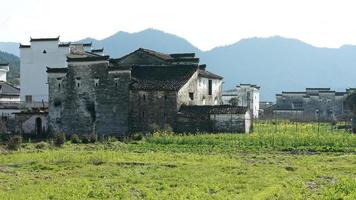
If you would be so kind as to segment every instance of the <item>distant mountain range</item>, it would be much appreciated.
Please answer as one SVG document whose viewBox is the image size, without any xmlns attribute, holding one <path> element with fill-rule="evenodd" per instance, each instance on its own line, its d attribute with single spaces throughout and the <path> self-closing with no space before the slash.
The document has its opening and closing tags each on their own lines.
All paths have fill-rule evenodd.
<svg viewBox="0 0 356 200">
<path fill-rule="evenodd" d="M 186 40 L 180 37 L 160 31 L 152 29 L 148 29 L 137 33 L 119 32 L 109 37 L 102 40 L 98 40 L 91 38 L 87 38 L 80 41 L 85 42 L 93 42 L 94 46 L 98 48 L 104 47 L 106 53 L 113 57 L 119 57 L 131 52 L 141 47 L 167 53 L 182 52 L 195 52 L 201 59 L 201 63 L 207 63 L 207 69 L 224 77 L 224 89 L 230 89 L 240 83 L 251 83 L 261 85 L 261 100 L 275 100 L 275 94 L 284 91 L 289 91 L 302 90 L 306 87 L 330 87 L 337 90 L 343 90 L 348 87 L 356 87 L 356 46 L 346 45 L 339 48 L 321 48 L 315 47 L 298 40 L 279 37 L 245 39 L 231 45 L 218 47 L 208 51 L 201 51 Z M 0 43 L 0 50 L 9 52 L 18 55 L 18 43 Z"/>
</svg>

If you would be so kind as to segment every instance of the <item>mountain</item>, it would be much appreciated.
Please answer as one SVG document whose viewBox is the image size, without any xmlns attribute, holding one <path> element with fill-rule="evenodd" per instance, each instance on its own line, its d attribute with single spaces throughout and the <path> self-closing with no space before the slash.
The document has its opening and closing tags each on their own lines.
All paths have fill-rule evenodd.
<svg viewBox="0 0 356 200">
<path fill-rule="evenodd" d="M 284 38 L 278 36 L 266 38 L 254 38 L 244 39 L 231 45 L 218 47 L 208 51 L 202 51 L 184 39 L 175 35 L 152 29 L 148 29 L 143 31 L 135 33 L 119 32 L 109 37 L 102 40 L 98 40 L 91 38 L 86 38 L 79 42 L 92 42 L 96 48 L 104 47 L 106 53 L 115 58 L 120 57 L 141 47 L 167 53 L 180 52 L 195 52 L 201 59 L 201 63 L 207 63 L 207 69 L 224 77 L 224 89 L 230 89 L 240 83 L 249 83 L 261 85 L 261 99 L 271 101 L 275 100 L 275 94 L 284 91 L 291 91 L 304 90 L 305 87 L 330 87 L 338 91 L 342 91 L 349 87 L 356 87 L 356 46 L 349 45 L 345 45 L 339 48 L 318 48 L 295 39 Z M 0 50 L 9 51 L 14 51 L 13 48 L 19 48 L 17 43 L 10 44 L 4 49 L 0 42 Z"/>
<path fill-rule="evenodd" d="M 20 69 L 20 62 L 19 57 L 16 56 L 5 52 L 0 51 L 0 63 L 9 63 L 10 66 L 9 67 L 10 71 L 8 72 L 7 77 L 8 82 L 9 82 L 17 86 L 19 85 Z"/>
<path fill-rule="evenodd" d="M 0 51 L 6 52 L 14 55 L 19 56 L 19 44 L 14 42 L 0 42 Z"/>
<path fill-rule="evenodd" d="M 92 42 L 96 48 L 104 47 L 105 53 L 109 54 L 113 57 L 119 57 L 127 54 L 139 48 L 145 48 L 152 49 L 157 51 L 169 53 L 178 52 L 200 52 L 200 50 L 192 45 L 186 40 L 180 37 L 154 29 L 147 29 L 140 32 L 135 33 L 119 32 L 109 37 L 102 40 L 98 40 L 91 38 L 87 38 L 78 42 Z"/>
<path fill-rule="evenodd" d="M 318 48 L 294 39 L 288 39 L 280 37 L 272 37 L 270 38 L 254 38 L 242 40 L 232 45 L 216 48 L 201 55 L 202 61 L 208 64 L 209 70 L 216 72 L 224 76 L 225 84 L 225 88 L 230 88 L 239 83 L 253 83 L 261 86 L 261 96 L 263 100 L 275 100 L 275 94 L 284 91 L 295 91 L 302 90 L 306 87 L 329 87 L 339 90 L 343 90 L 347 87 L 356 87 L 355 77 L 356 73 L 356 46 L 344 46 L 340 48 Z"/>
</svg>

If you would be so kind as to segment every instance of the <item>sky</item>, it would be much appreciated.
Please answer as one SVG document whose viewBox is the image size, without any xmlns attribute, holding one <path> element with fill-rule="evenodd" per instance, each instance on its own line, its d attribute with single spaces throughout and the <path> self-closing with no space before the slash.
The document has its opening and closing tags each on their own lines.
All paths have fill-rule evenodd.
<svg viewBox="0 0 356 200">
<path fill-rule="evenodd" d="M 356 44 L 356 0 L 350 0 L 208 0 L 67 0 L 0 0 L 1 9 L 0 16 L 0 42 L 15 42 L 28 43 L 30 37 L 55 37 L 60 35 L 62 41 L 74 41 L 89 37 L 102 39 L 114 34 L 119 31 L 136 32 L 149 28 L 154 28 L 183 37 L 202 50 L 208 50 L 214 47 L 234 43 L 245 38 L 279 36 L 298 39 L 318 47 L 325 47 L 336 48 L 346 44 Z"/>
</svg>

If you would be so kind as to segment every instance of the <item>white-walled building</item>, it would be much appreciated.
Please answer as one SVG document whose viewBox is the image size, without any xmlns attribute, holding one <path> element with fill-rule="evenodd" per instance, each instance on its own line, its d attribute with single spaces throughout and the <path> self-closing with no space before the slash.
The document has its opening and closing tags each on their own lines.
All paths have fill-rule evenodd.
<svg viewBox="0 0 356 200">
<path fill-rule="evenodd" d="M 253 118 L 258 118 L 259 114 L 260 88 L 260 87 L 255 85 L 249 84 L 241 84 L 235 87 L 235 89 L 224 91 L 222 95 L 223 104 L 230 104 L 230 100 L 234 98 L 238 98 L 238 106 L 242 106 L 247 107 L 251 111 Z"/>
<path fill-rule="evenodd" d="M 67 67 L 67 61 L 66 55 L 70 53 L 70 48 L 75 44 L 71 43 L 61 43 L 58 36 L 55 38 L 30 38 L 30 45 L 24 45 L 20 44 L 20 80 L 21 92 L 20 96 L 22 101 L 35 102 L 48 101 L 48 94 L 47 75 L 46 71 L 47 67 L 53 67 L 60 68 Z M 83 44 L 85 51 L 91 51 L 92 43 Z M 97 51 L 103 51 L 102 49 Z"/>
<path fill-rule="evenodd" d="M 5 64 L 0 63 L 0 117 L 3 118 L 7 118 L 12 117 L 15 115 L 12 113 L 19 111 L 20 95 L 20 89 L 8 83 L 6 77 L 7 77 L 7 73 L 9 70 L 9 64 L 7 63 L 3 63 Z"/>
</svg>

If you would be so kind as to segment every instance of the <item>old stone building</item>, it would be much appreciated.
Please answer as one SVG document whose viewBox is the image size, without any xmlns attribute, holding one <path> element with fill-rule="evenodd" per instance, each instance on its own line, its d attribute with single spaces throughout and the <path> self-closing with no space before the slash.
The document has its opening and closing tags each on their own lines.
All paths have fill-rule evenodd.
<svg viewBox="0 0 356 200">
<path fill-rule="evenodd" d="M 284 92 L 276 95 L 276 103 L 273 107 L 273 115 L 276 117 L 289 119 L 304 120 L 318 120 L 325 121 L 336 120 L 342 118 L 344 114 L 348 111 L 345 109 L 344 102 L 347 96 L 351 92 L 356 90 L 354 89 L 348 89 L 344 92 L 339 92 L 333 91 L 329 88 L 306 88 L 306 90 L 302 92 Z"/>
<path fill-rule="evenodd" d="M 124 136 L 129 132 L 146 131 L 151 124 L 162 126 L 168 124 L 177 130 L 177 114 L 182 106 L 217 106 L 221 104 L 221 91 L 222 77 L 207 71 L 205 65 L 199 65 L 199 58 L 196 58 L 194 53 L 171 54 L 165 54 L 146 49 L 139 49 L 119 59 L 114 59 L 91 52 L 84 51 L 83 47 L 78 44 L 77 48 L 72 48 L 67 58 L 68 68 L 58 68 L 51 66 L 47 69 L 49 90 L 49 128 L 56 132 L 83 134 L 94 132 L 101 135 L 109 135 Z M 235 113 L 241 114 L 241 110 L 230 110 L 228 114 Z"/>
</svg>

